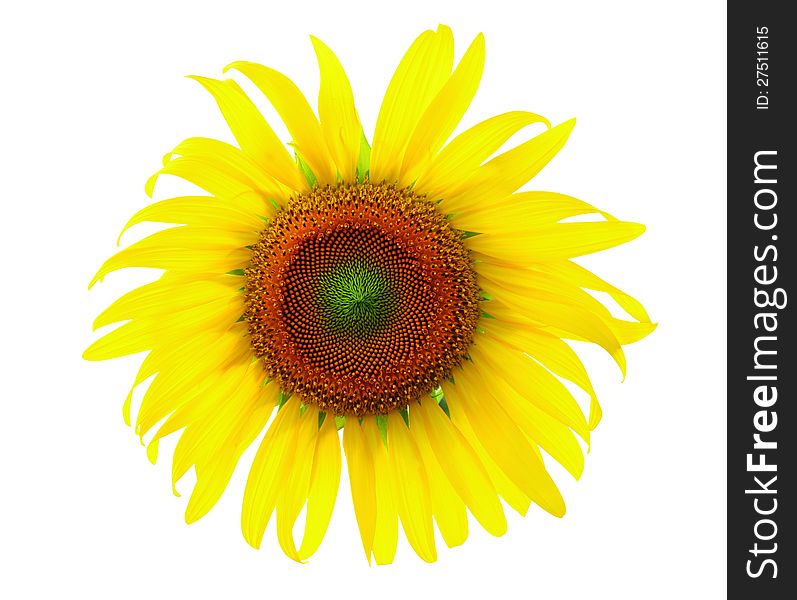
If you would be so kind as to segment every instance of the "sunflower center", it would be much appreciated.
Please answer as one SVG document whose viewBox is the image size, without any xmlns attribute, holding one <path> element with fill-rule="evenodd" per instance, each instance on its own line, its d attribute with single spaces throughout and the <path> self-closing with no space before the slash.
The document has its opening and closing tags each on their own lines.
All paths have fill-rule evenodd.
<svg viewBox="0 0 797 600">
<path fill-rule="evenodd" d="M 385 326 L 398 303 L 391 289 L 389 275 L 377 265 L 367 263 L 358 258 L 347 262 L 319 277 L 319 309 L 329 329 L 342 335 L 361 336 L 371 335 L 378 329 Z"/>
<path fill-rule="evenodd" d="M 246 270 L 246 318 L 254 354 L 263 360 L 269 375 L 278 380 L 283 390 L 336 415 L 386 414 L 403 407 L 433 389 L 462 361 L 472 340 L 479 314 L 479 289 L 461 233 L 453 229 L 434 204 L 404 187 L 367 183 L 320 187 L 293 198 L 271 221 L 252 250 L 252 262 Z"/>
</svg>

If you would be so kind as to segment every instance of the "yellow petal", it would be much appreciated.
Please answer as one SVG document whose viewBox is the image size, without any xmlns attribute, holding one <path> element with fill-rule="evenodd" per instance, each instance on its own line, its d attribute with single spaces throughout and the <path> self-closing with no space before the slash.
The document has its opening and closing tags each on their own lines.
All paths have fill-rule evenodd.
<svg viewBox="0 0 797 600">
<path fill-rule="evenodd" d="M 165 174 L 179 177 L 196 185 L 215 196 L 231 203 L 240 196 L 258 194 L 280 203 L 291 194 L 292 190 L 269 176 L 240 150 L 228 144 L 205 138 L 192 138 L 183 142 L 171 152 L 164 156 L 162 168 L 148 179 L 145 185 L 145 191 L 149 196 L 153 195 L 155 185 L 160 176 Z"/>
<path fill-rule="evenodd" d="M 314 407 L 308 406 L 295 425 L 298 429 L 295 449 L 290 460 L 290 465 L 284 481 L 281 485 L 283 488 L 276 505 L 278 542 L 286 555 L 296 561 L 302 560 L 297 550 L 293 536 L 293 529 L 298 516 L 307 500 L 309 489 L 313 458 L 318 430 L 318 410 Z"/>
<path fill-rule="evenodd" d="M 411 136 L 404 154 L 400 177 L 400 181 L 405 184 L 412 183 L 424 167 L 440 149 L 451 134 L 465 113 L 478 87 L 483 70 L 485 54 L 483 34 L 479 34 L 468 49 L 454 72 L 423 113 Z"/>
<path fill-rule="evenodd" d="M 441 198 L 445 199 L 447 195 L 460 189 L 486 159 L 499 149 L 502 145 L 522 128 L 535 123 L 543 123 L 547 127 L 551 126 L 544 117 L 529 112 L 513 111 L 493 117 L 476 125 L 457 136 L 431 161 L 420 176 L 415 187 L 433 199 Z"/>
<path fill-rule="evenodd" d="M 398 513 L 393 482 L 392 468 L 385 445 L 373 417 L 369 417 L 364 420 L 363 424 L 374 466 L 375 478 L 376 518 L 374 535 L 373 550 L 374 559 L 378 565 L 392 564 L 395 556 L 398 538 Z"/>
<path fill-rule="evenodd" d="M 196 442 L 210 429 L 204 424 L 213 419 L 217 403 L 234 394 L 240 380 L 237 374 L 247 365 L 240 365 L 239 368 L 229 370 L 227 377 L 219 377 L 217 373 L 209 377 L 208 383 L 199 394 L 185 402 L 170 415 L 160 426 L 150 442 L 150 446 L 156 445 L 163 438 L 185 428 L 176 447 L 172 469 L 173 484 L 177 482 L 187 471 L 195 459 L 200 460 L 205 449 Z"/>
<path fill-rule="evenodd" d="M 170 160 L 145 183 L 145 191 L 150 198 L 153 194 L 156 181 L 163 175 L 172 175 L 183 179 L 201 188 L 214 196 L 221 198 L 233 198 L 243 195 L 257 193 L 252 185 L 230 176 L 213 164 L 205 160 L 192 157 L 178 157 Z"/>
<path fill-rule="evenodd" d="M 131 388 L 123 403 L 122 412 L 124 421 L 127 426 L 131 426 L 131 412 L 132 396 L 136 385 L 134 384 Z"/>
<path fill-rule="evenodd" d="M 580 444 L 571 430 L 530 403 L 512 403 L 513 415 L 516 415 L 516 421 L 526 435 L 547 452 L 569 472 L 575 479 L 579 479 L 584 469 L 584 456 Z M 521 410 L 515 412 L 516 408 Z"/>
<path fill-rule="evenodd" d="M 490 366 L 475 358 L 472 366 L 483 379 L 490 380 L 492 397 L 500 404 L 518 427 L 533 443 L 539 445 L 568 470 L 577 480 L 580 476 L 584 466 L 584 458 L 580 445 L 568 426 L 531 402 L 510 385 L 503 377 L 503 373 L 499 374 Z"/>
<path fill-rule="evenodd" d="M 321 41 L 311 35 L 318 62 L 321 76 L 318 105 L 321 128 L 328 147 L 343 181 L 353 181 L 359 156 L 362 134 L 362 127 L 355 107 L 353 94 L 349 81 L 341 64 L 333 52 Z"/>
<path fill-rule="evenodd" d="M 241 316 L 241 301 L 233 297 L 215 301 L 175 312 L 170 315 L 152 319 L 139 319 L 128 322 L 108 333 L 96 341 L 84 351 L 83 358 L 87 360 L 105 360 L 148 350 L 165 341 L 200 330 L 208 331 L 216 329 L 225 331 Z"/>
<path fill-rule="evenodd" d="M 573 429 L 588 441 L 589 433 L 586 420 L 577 402 L 563 384 L 535 361 L 518 352 L 508 349 L 486 335 L 480 335 L 470 350 L 473 359 L 483 365 L 489 365 L 490 369 L 501 379 L 506 381 L 516 390 L 518 394 L 567 426 Z"/>
<path fill-rule="evenodd" d="M 343 443 L 347 463 L 354 508 L 366 557 L 370 562 L 373 546 L 376 521 L 376 501 L 374 465 L 365 435 L 357 419 L 349 417 L 344 428 Z"/>
<path fill-rule="evenodd" d="M 158 280 L 135 289 L 116 300 L 96 318 L 93 324 L 94 329 L 120 321 L 134 319 L 145 319 L 162 315 L 167 317 L 177 311 L 221 300 L 230 300 L 240 295 L 241 279 L 228 275 L 216 276 L 211 279 L 199 279 L 190 275 L 186 277 L 174 276 L 162 277 Z"/>
<path fill-rule="evenodd" d="M 490 401 L 491 395 L 488 386 L 478 378 L 472 369 L 465 368 L 454 371 L 455 386 L 467 419 L 487 451 L 508 477 L 530 498 L 548 512 L 556 516 L 564 516 L 565 508 L 564 501 L 536 451 L 500 405 Z"/>
<path fill-rule="evenodd" d="M 435 461 L 434 457 L 431 457 L 431 465 L 427 470 L 430 488 L 433 516 L 436 523 L 446 544 L 449 548 L 461 545 L 465 542 L 468 536 L 468 522 L 467 513 L 464 502 L 457 495 Z"/>
<path fill-rule="evenodd" d="M 402 417 L 394 411 L 388 417 L 388 453 L 394 485 L 394 492 L 397 507 L 404 531 L 410 544 L 417 554 L 426 562 L 433 562 L 437 559 L 432 522 L 432 507 L 428 481 L 421 457 L 412 435 Z"/>
<path fill-rule="evenodd" d="M 594 313 L 608 323 L 611 314 L 602 303 L 569 280 L 550 273 L 544 263 L 530 263 L 524 268 L 512 267 L 507 264 L 484 261 L 478 264 L 479 284 L 489 295 L 509 302 L 529 297 L 576 306 Z"/>
<path fill-rule="evenodd" d="M 131 410 L 132 396 L 136 387 L 157 373 L 171 370 L 186 354 L 190 354 L 191 350 L 201 346 L 204 353 L 222 334 L 217 331 L 206 332 L 201 331 L 192 335 L 184 337 L 181 341 L 165 345 L 157 345 L 150 351 L 142 362 L 129 392 L 123 404 L 123 417 L 126 425 L 131 426 Z"/>
<path fill-rule="evenodd" d="M 561 261 L 554 263 L 546 263 L 541 269 L 584 288 L 608 293 L 629 315 L 641 322 L 650 322 L 651 320 L 642 304 L 633 297 L 613 286 L 586 269 L 570 261 Z"/>
<path fill-rule="evenodd" d="M 453 36 L 449 28 L 441 25 L 437 32 L 425 31 L 412 44 L 402 59 L 387 88 L 375 126 L 370 170 L 372 181 L 398 181 L 404 151 L 417 124 L 429 104 L 450 76 L 453 63 Z"/>
<path fill-rule="evenodd" d="M 496 233 L 489 233 L 468 238 L 467 246 L 474 251 L 494 257 L 500 262 L 524 265 L 530 263 L 572 258 L 600 251 L 617 246 L 632 240 L 639 236 L 646 230 L 642 224 L 617 221 L 611 222 L 587 222 L 561 223 L 520 231 Z"/>
<path fill-rule="evenodd" d="M 307 190 L 307 184 L 289 153 L 257 108 L 235 81 L 231 80 L 222 81 L 198 76 L 190 77 L 199 82 L 215 99 L 233 134 L 244 152 L 267 173 L 291 189 L 300 192 Z"/>
<path fill-rule="evenodd" d="M 185 362 L 187 357 L 194 355 L 221 358 L 218 364 L 223 367 L 234 362 L 236 357 L 247 343 L 244 338 L 244 330 L 234 331 L 234 327 L 224 331 L 200 329 L 178 339 L 167 339 L 156 345 L 143 362 L 135 382 L 139 383 L 157 372 L 172 369 L 177 369 L 193 363 Z"/>
<path fill-rule="evenodd" d="M 590 395 L 593 400 L 597 401 L 595 392 L 585 368 L 579 357 L 568 344 L 558 337 L 527 327 L 520 328 L 510 323 L 506 323 L 495 319 L 486 319 L 481 322 L 483 328 L 488 336 L 493 336 L 502 343 L 510 345 L 520 351 L 528 354 L 556 375 L 574 383 Z"/>
<path fill-rule="evenodd" d="M 186 507 L 185 516 L 186 523 L 193 523 L 209 512 L 223 493 L 240 457 L 265 425 L 273 408 L 273 403 L 264 402 L 262 383 L 262 365 L 250 363 L 244 366 L 244 377 L 239 387 L 220 404 L 220 410 L 210 413 L 209 418 L 188 427 L 178 443 L 179 448 L 191 429 L 199 429 L 198 434 L 192 438 L 181 456 L 175 448 L 173 484 L 192 463 L 195 468 L 197 480 Z M 179 460 L 184 460 L 188 466 L 179 466 Z"/>
<path fill-rule="evenodd" d="M 443 381 L 441 385 L 451 414 L 451 420 L 465 438 L 484 466 L 497 493 L 516 511 L 523 516 L 527 513 L 531 500 L 503 471 L 487 451 L 469 422 L 462 407 L 462 399 L 456 387 L 447 381 Z"/>
<path fill-rule="evenodd" d="M 413 427 L 419 427 L 446 476 L 456 491 L 482 526 L 492 535 L 499 536 L 505 534 L 507 525 L 502 505 L 487 472 L 478 456 L 458 429 L 433 400 L 424 398 L 418 406 L 413 406 Z"/>
<path fill-rule="evenodd" d="M 131 426 L 131 414 L 132 396 L 136 388 L 144 381 L 165 367 L 158 363 L 162 349 L 156 348 L 149 352 L 141 364 L 134 381 L 124 401 L 122 409 L 124 422 L 127 426 Z"/>
<path fill-rule="evenodd" d="M 181 224 L 203 227 L 214 227 L 227 230 L 260 232 L 263 228 L 264 223 L 262 218 L 274 210 L 259 198 L 253 194 L 247 197 L 238 197 L 236 204 L 249 204 L 248 210 L 244 211 L 231 204 L 223 202 L 213 197 L 203 196 L 186 196 L 173 198 L 157 202 L 138 211 L 127 223 L 120 233 L 119 238 L 130 227 L 143 222 L 155 222 Z"/>
<path fill-rule="evenodd" d="M 238 70 L 251 80 L 265 95 L 283 120 L 293 139 L 293 143 L 301 155 L 308 164 L 320 184 L 334 183 L 336 179 L 336 172 L 317 118 L 301 91 L 289 78 L 273 69 L 252 62 L 238 61 L 226 66 L 225 71 L 231 68 Z"/>
<path fill-rule="evenodd" d="M 251 251 L 244 247 L 255 242 L 258 236 L 256 232 L 246 232 L 222 231 L 211 228 L 180 226 L 157 232 L 137 242 L 115 254 L 105 261 L 89 284 L 89 289 L 109 273 L 123 268 L 136 267 L 167 269 L 185 273 L 194 272 L 223 274 L 246 265 L 251 257 Z"/>
<path fill-rule="evenodd" d="M 167 369 L 157 374 L 147 389 L 137 416 L 135 432 L 142 437 L 164 418 L 171 415 L 184 406 L 194 401 L 203 394 L 205 390 L 216 383 L 215 377 L 208 373 L 203 373 L 201 377 L 180 378 L 181 374 Z M 163 429 L 161 437 L 174 431 Z"/>
<path fill-rule="evenodd" d="M 208 138 L 194 137 L 185 140 L 175 147 L 173 151 L 164 157 L 164 170 L 177 155 L 184 159 L 195 160 L 221 172 L 230 179 L 237 181 L 251 190 L 260 194 L 265 198 L 271 198 L 281 201 L 290 195 L 293 191 L 278 182 L 260 168 L 257 164 L 238 148 L 224 142 Z M 147 188 L 149 193 L 158 175 L 151 178 Z M 274 213 L 273 208 L 269 215 Z"/>
<path fill-rule="evenodd" d="M 299 416 L 299 401 L 291 397 L 280 409 L 268 430 L 258 450 L 251 468 L 244 493 L 241 524 L 244 537 L 251 546 L 259 548 L 266 527 L 288 474 L 296 442 L 297 423 Z"/>
<path fill-rule="evenodd" d="M 618 319 L 596 298 L 579 287 L 571 280 L 552 269 L 546 263 L 535 263 L 524 269 L 513 268 L 506 265 L 496 265 L 484 260 L 479 265 L 479 283 L 483 290 L 501 303 L 516 307 L 519 313 L 527 313 L 529 299 L 542 300 L 568 307 L 573 307 L 590 314 L 603 323 L 617 343 L 624 345 L 638 341 L 653 331 L 657 325 L 647 322 L 640 323 Z"/>
<path fill-rule="evenodd" d="M 465 504 L 449 481 L 448 477 L 439 463 L 429 442 L 427 433 L 421 419 L 414 417 L 420 407 L 419 403 L 412 406 L 412 428 L 411 433 L 418 447 L 427 475 L 431 498 L 433 517 L 448 547 L 458 546 L 466 541 L 468 534 L 468 522 Z"/>
<path fill-rule="evenodd" d="M 207 354 L 208 350 L 222 337 L 230 341 L 230 349 L 234 347 L 239 342 L 234 335 L 227 332 L 199 330 L 178 340 L 173 340 L 168 343 L 155 345 L 151 352 L 147 355 L 141 365 L 134 382 L 134 387 L 160 371 L 170 370 L 183 363 L 187 355 L 198 352 L 201 347 L 203 353 Z"/>
<path fill-rule="evenodd" d="M 461 212 L 476 204 L 499 200 L 515 191 L 541 171 L 565 144 L 575 124 L 575 119 L 571 119 L 538 135 L 524 143 L 492 159 L 479 168 L 472 176 L 465 181 L 458 191 L 445 196 L 445 210 L 452 213 Z"/>
<path fill-rule="evenodd" d="M 247 358 L 252 354 L 245 339 L 229 332 L 212 338 L 209 331 L 201 335 L 191 336 L 190 342 L 183 347 L 178 359 L 160 366 L 159 372 L 146 390 L 136 419 L 136 433 L 142 436 L 166 416 L 201 398 L 207 388 L 217 384 L 217 379 L 224 376 L 228 367 Z M 158 433 L 167 434 L 165 428 Z"/>
<path fill-rule="evenodd" d="M 591 311 L 575 305 L 536 298 L 531 296 L 525 297 L 505 290 L 489 304 L 489 314 L 500 320 L 513 323 L 519 326 L 529 326 L 566 339 L 592 342 L 604 348 L 612 357 L 625 377 L 626 362 L 624 353 L 620 343 L 615 334 L 600 316 Z"/>
<path fill-rule="evenodd" d="M 552 225 L 563 219 L 586 214 L 598 214 L 611 221 L 617 220 L 610 215 L 578 199 L 558 193 L 533 191 L 516 193 L 496 201 L 473 205 L 451 217 L 452 225 L 462 230 L 484 233 L 499 234 L 533 230 L 540 227 Z"/>
<path fill-rule="evenodd" d="M 591 430 L 594 430 L 599 423 L 602 417 L 602 409 L 596 397 L 591 398 L 590 407 L 589 419 L 588 423 Z"/>
<path fill-rule="evenodd" d="M 311 475 L 304 536 L 298 553 L 301 560 L 308 558 L 317 550 L 326 532 L 333 510 L 338 490 L 341 470 L 340 440 L 333 415 L 328 413 L 317 436 Z"/>
<path fill-rule="evenodd" d="M 206 374 L 206 381 L 200 382 L 198 392 L 194 395 L 193 390 L 184 397 L 177 400 L 178 406 L 174 411 L 158 429 L 153 438 L 154 442 L 179 430 L 206 419 L 210 419 L 219 412 L 218 405 L 231 395 L 240 387 L 241 377 L 237 374 L 246 370 L 252 363 L 250 353 L 242 357 L 239 346 L 236 359 L 228 363 L 227 367 L 215 370 Z M 146 416 L 142 406 L 139 417 L 139 422 Z M 144 431 L 138 433 L 143 437 Z"/>
<path fill-rule="evenodd" d="M 207 514 L 219 500 L 230 479 L 238 459 L 232 447 L 223 447 L 216 454 L 213 460 L 209 463 L 195 466 L 197 480 L 186 507 L 184 518 L 187 524 L 194 523 Z"/>
</svg>

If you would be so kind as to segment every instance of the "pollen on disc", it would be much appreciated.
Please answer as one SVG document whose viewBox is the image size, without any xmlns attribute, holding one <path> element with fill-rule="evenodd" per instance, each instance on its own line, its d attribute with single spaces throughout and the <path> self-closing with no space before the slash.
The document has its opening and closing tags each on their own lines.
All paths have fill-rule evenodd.
<svg viewBox="0 0 797 600">
<path fill-rule="evenodd" d="M 407 189 L 388 184 L 363 183 L 321 187 L 290 199 L 288 206 L 271 220 L 252 250 L 252 260 L 245 273 L 246 318 L 254 354 L 262 359 L 269 375 L 278 380 L 283 390 L 336 415 L 382 415 L 401 408 L 435 388 L 467 354 L 479 315 L 479 288 L 461 232 L 454 230 L 433 203 Z"/>
</svg>

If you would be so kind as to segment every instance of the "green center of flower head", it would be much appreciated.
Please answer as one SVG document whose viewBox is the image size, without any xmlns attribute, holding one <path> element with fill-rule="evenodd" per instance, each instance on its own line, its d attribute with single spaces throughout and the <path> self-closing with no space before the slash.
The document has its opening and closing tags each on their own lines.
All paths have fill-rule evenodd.
<svg viewBox="0 0 797 600">
<path fill-rule="evenodd" d="M 387 326 L 397 304 L 387 273 L 375 265 L 359 259 L 354 259 L 333 269 L 319 278 L 319 310 L 330 332 L 356 337 L 363 337 Z"/>
</svg>

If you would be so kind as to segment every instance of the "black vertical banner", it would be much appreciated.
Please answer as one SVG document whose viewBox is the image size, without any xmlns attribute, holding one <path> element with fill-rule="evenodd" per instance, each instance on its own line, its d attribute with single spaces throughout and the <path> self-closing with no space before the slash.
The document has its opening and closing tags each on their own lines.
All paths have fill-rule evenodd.
<svg viewBox="0 0 797 600">
<path fill-rule="evenodd" d="M 787 13 L 790 3 L 748 2 L 729 3 L 728 34 L 728 524 L 728 592 L 730 598 L 797 599 L 797 539 L 794 528 L 794 514 L 797 510 L 797 418 L 795 384 L 797 377 L 795 316 L 797 259 L 795 244 L 797 221 L 793 204 L 797 203 L 795 148 L 797 133 L 792 116 L 797 108 L 795 77 L 797 31 Z"/>
</svg>

